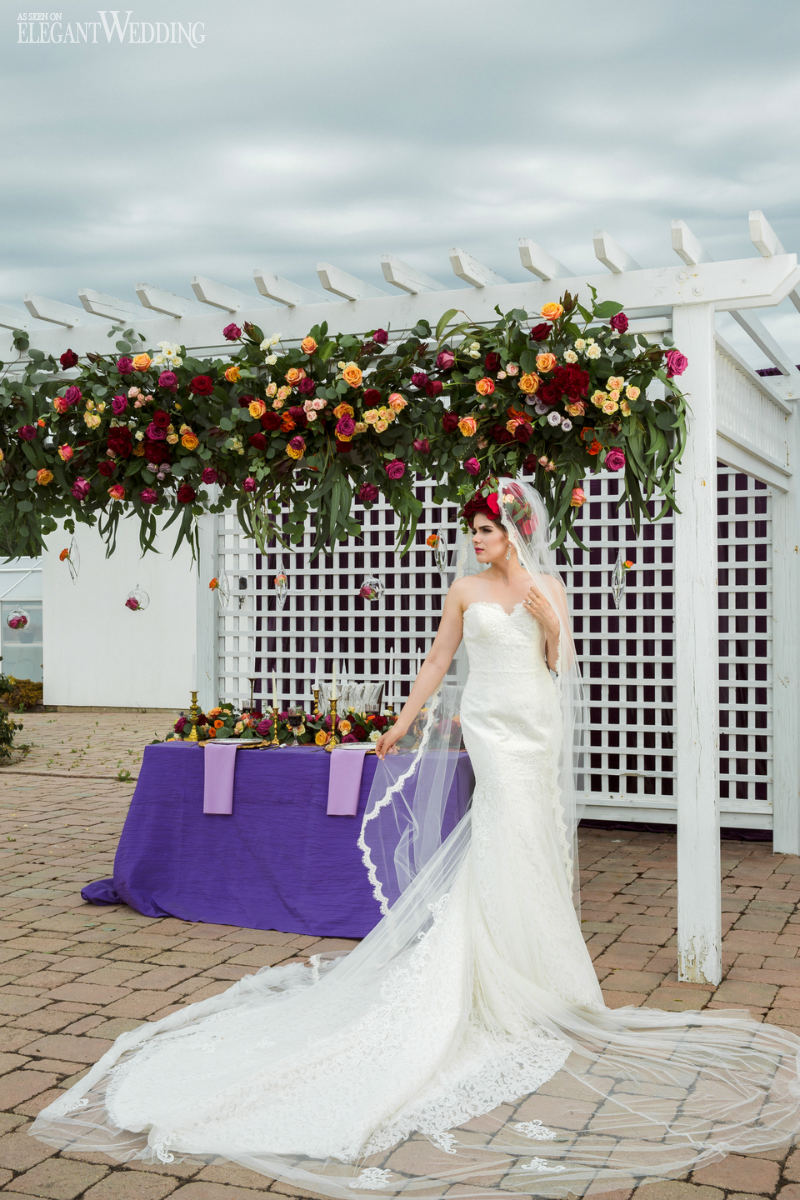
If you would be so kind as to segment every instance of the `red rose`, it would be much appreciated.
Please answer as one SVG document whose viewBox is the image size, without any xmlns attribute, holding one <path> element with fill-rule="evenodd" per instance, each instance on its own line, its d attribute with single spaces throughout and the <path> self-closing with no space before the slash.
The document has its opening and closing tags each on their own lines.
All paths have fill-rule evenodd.
<svg viewBox="0 0 800 1200">
<path fill-rule="evenodd" d="M 538 462 L 536 454 L 529 454 L 524 460 L 522 465 L 523 469 L 526 473 L 531 473 L 535 472 Z"/>
<path fill-rule="evenodd" d="M 530 332 L 530 339 L 534 341 L 541 342 L 547 340 L 548 337 L 551 331 L 551 325 L 547 323 L 541 323 L 533 327 Z"/>
<path fill-rule="evenodd" d="M 260 421 L 262 428 L 271 431 L 278 429 L 281 424 L 281 416 L 276 412 L 269 411 L 261 417 Z"/>
<path fill-rule="evenodd" d="M 373 723 L 377 729 L 382 730 L 385 728 L 388 723 L 388 718 L 382 714 L 375 714 L 373 717 Z"/>
<path fill-rule="evenodd" d="M 179 503 L 184 504 L 190 503 L 195 499 L 196 493 L 194 489 L 188 484 L 184 483 L 179 486 L 177 493 L 177 499 Z"/>
<path fill-rule="evenodd" d="M 380 345 L 386 344 L 388 341 L 388 332 L 380 327 L 372 335 L 372 341 Z"/>
<path fill-rule="evenodd" d="M 490 511 L 497 517 L 500 513 L 497 492 L 492 491 L 485 498 L 485 502 Z"/>
<path fill-rule="evenodd" d="M 145 438 L 145 458 L 148 463 L 158 466 L 163 463 L 169 463 L 171 459 L 170 447 L 164 442 L 154 441 Z"/>
<path fill-rule="evenodd" d="M 250 394 L 244 394 L 238 398 L 237 402 L 240 408 L 248 408 L 250 403 L 256 398 Z"/>
<path fill-rule="evenodd" d="M 424 389 L 426 394 L 430 397 L 437 397 L 443 390 L 443 383 L 437 379 L 431 380 L 429 379 L 425 385 Z"/>
<path fill-rule="evenodd" d="M 314 396 L 317 384 L 315 380 L 308 376 L 306 376 L 297 384 L 297 389 L 298 393 L 307 397 Z"/>
<path fill-rule="evenodd" d="M 442 415 L 442 429 L 446 432 L 453 432 L 458 428 L 459 418 L 458 414 L 449 409 Z"/>
<path fill-rule="evenodd" d="M 500 444 L 504 444 L 513 441 L 513 435 L 501 424 L 496 424 L 489 429 L 489 433 L 493 440 Z"/>
<path fill-rule="evenodd" d="M 59 361 L 64 369 L 70 368 L 76 365 L 78 361 L 78 355 L 71 349 L 67 349 L 60 357 Z"/>
<path fill-rule="evenodd" d="M 612 317 L 610 321 L 611 328 L 620 333 L 624 333 L 627 331 L 629 323 L 628 319 L 624 312 L 620 312 Z"/>
<path fill-rule="evenodd" d="M 362 503 L 374 503 L 378 498 L 379 494 L 379 490 L 376 485 L 368 482 L 363 482 L 360 487 L 357 494 L 358 500 Z"/>
<path fill-rule="evenodd" d="M 294 419 L 297 429 L 303 429 L 308 425 L 308 421 L 306 413 L 302 406 L 291 406 L 286 410 L 290 416 Z"/>
<path fill-rule="evenodd" d="M 556 366 L 552 373 L 552 381 L 560 387 L 561 391 L 574 401 L 584 397 L 588 389 L 590 378 L 589 374 L 574 364 L 563 366 Z"/>
<path fill-rule="evenodd" d="M 493 371 L 498 369 L 500 365 L 500 357 L 498 353 L 494 352 L 488 352 L 485 357 L 484 362 L 484 366 L 486 370 Z"/>
<path fill-rule="evenodd" d="M 366 388 L 363 393 L 363 400 L 365 408 L 372 408 L 378 406 L 381 400 L 381 393 L 379 389 L 373 388 Z"/>
<path fill-rule="evenodd" d="M 562 393 L 561 389 L 556 382 L 548 381 L 540 386 L 536 395 L 536 399 L 542 404 L 551 406 L 557 404 L 561 398 Z"/>
<path fill-rule="evenodd" d="M 352 734 L 357 741 L 363 741 L 367 739 L 368 735 L 367 731 L 363 726 L 356 724 L 352 724 Z"/>
<path fill-rule="evenodd" d="M 248 438 L 248 444 L 259 450 L 265 450 L 267 445 L 267 439 L 263 433 L 255 433 Z"/>
<path fill-rule="evenodd" d="M 115 468 L 113 463 L 107 460 L 102 460 L 98 466 L 98 473 L 107 478 L 113 475 Z"/>
<path fill-rule="evenodd" d="M 126 426 L 119 426 L 110 428 L 107 439 L 107 446 L 117 457 L 126 458 L 130 457 L 133 447 L 133 442 L 130 429 Z"/>
<path fill-rule="evenodd" d="M 524 422 L 516 426 L 514 433 L 514 439 L 520 443 L 527 444 L 530 440 L 533 434 L 533 428 L 528 422 Z"/>
<path fill-rule="evenodd" d="M 189 385 L 190 392 L 199 395 L 209 395 L 213 390 L 214 385 L 211 378 L 205 375 L 200 375 L 193 378 Z"/>
<path fill-rule="evenodd" d="M 153 413 L 152 418 L 152 422 L 157 428 L 164 429 L 168 428 L 169 424 L 171 423 L 169 414 L 165 410 L 156 409 Z"/>
</svg>

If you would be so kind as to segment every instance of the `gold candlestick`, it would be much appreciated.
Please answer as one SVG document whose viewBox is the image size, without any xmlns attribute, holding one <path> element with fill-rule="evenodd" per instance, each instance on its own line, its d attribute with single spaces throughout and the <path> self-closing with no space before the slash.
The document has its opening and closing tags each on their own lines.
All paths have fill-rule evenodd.
<svg viewBox="0 0 800 1200">
<path fill-rule="evenodd" d="M 199 741 L 197 728 L 199 713 L 199 708 L 197 704 L 197 691 L 192 689 L 191 693 L 190 716 L 192 727 L 187 739 L 194 742 Z"/>
<path fill-rule="evenodd" d="M 330 737 L 325 747 L 326 751 L 331 751 L 337 743 L 336 731 L 337 721 L 337 698 L 331 697 L 329 703 L 331 722 L 331 730 Z"/>
<path fill-rule="evenodd" d="M 320 713 L 319 703 L 320 691 L 318 687 L 314 687 L 313 690 L 313 700 L 314 698 L 313 712 L 315 717 L 318 717 Z"/>
<path fill-rule="evenodd" d="M 269 744 L 271 746 L 279 746 L 278 729 L 278 715 L 279 711 L 277 707 L 273 707 L 271 710 L 273 723 L 273 733 L 272 738 Z"/>
</svg>

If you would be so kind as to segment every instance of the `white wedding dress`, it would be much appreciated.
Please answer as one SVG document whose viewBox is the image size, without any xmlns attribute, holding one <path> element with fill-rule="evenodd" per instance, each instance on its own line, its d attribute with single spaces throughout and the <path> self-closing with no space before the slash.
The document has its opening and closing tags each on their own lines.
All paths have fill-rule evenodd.
<svg viewBox="0 0 800 1200">
<path fill-rule="evenodd" d="M 345 1197 L 357 1189 L 418 1197 L 473 1196 L 582 1194 L 711 1162 L 729 1152 L 772 1148 L 800 1134 L 799 1038 L 737 1012 L 670 1013 L 648 1008 L 606 1009 L 573 905 L 570 883 L 571 851 L 557 801 L 556 762 L 561 731 L 556 686 L 544 660 L 544 634 L 524 607 L 477 601 L 464 611 L 464 639 L 470 663 L 460 720 L 477 781 L 469 812 L 375 929 L 352 952 L 259 971 L 217 996 L 122 1036 L 86 1077 L 37 1117 L 32 1133 L 60 1146 L 104 1151 L 121 1158 L 223 1157 L 318 1193 Z"/>
</svg>

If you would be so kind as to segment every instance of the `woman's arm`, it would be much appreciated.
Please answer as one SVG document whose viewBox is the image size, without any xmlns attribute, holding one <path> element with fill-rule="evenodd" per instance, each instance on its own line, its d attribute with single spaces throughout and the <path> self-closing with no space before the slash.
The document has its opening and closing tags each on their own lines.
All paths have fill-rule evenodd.
<svg viewBox="0 0 800 1200">
<path fill-rule="evenodd" d="M 445 599 L 442 615 L 435 639 L 424 661 L 394 728 L 399 728 L 401 737 L 408 732 L 414 720 L 425 703 L 437 688 L 447 671 L 463 636 L 462 580 L 458 580 L 451 586 Z"/>
</svg>

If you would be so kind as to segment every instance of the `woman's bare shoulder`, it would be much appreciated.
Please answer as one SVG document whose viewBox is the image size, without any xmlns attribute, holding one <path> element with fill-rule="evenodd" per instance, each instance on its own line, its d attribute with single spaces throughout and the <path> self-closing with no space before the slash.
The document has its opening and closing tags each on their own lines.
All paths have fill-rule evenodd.
<svg viewBox="0 0 800 1200">
<path fill-rule="evenodd" d="M 462 576 L 453 582 L 449 588 L 448 595 L 459 602 L 462 607 L 466 607 L 469 602 L 476 597 L 481 589 L 481 584 L 479 583 L 480 575 L 476 574 Z"/>
</svg>

